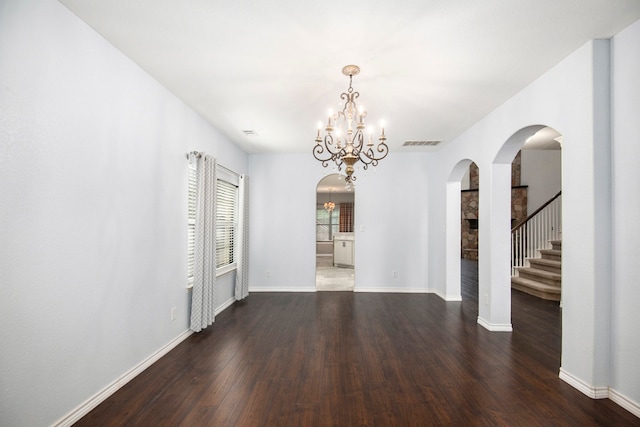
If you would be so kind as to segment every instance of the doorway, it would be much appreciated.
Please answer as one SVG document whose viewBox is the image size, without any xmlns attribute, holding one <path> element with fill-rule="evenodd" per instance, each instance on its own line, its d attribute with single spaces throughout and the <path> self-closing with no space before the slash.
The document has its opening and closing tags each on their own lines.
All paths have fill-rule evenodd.
<svg viewBox="0 0 640 427">
<path fill-rule="evenodd" d="M 511 331 L 511 277 L 509 269 L 489 268 L 494 264 L 503 266 L 512 256 L 509 232 L 513 223 L 528 212 L 536 211 L 538 206 L 530 204 L 536 199 L 545 200 L 544 192 L 553 195 L 559 191 L 561 184 L 561 134 L 542 125 L 534 125 L 522 129 L 515 133 L 506 141 L 496 157 L 488 166 L 488 173 L 491 178 L 483 191 L 490 196 L 479 199 L 484 201 L 484 223 L 482 216 L 461 212 L 462 194 L 471 178 L 464 178 L 473 162 L 469 159 L 460 160 L 454 167 L 447 181 L 446 252 L 446 291 L 445 296 L 448 301 L 462 298 L 460 291 L 460 261 L 464 254 L 462 230 L 466 226 L 479 230 L 483 224 L 489 224 L 487 238 L 481 239 L 483 248 L 478 248 L 478 258 L 482 261 L 478 265 L 478 323 L 491 331 Z M 537 144 L 546 147 L 541 149 L 532 147 L 538 138 Z M 480 208 L 479 200 L 472 203 Z M 514 170 L 514 159 L 519 166 Z M 519 203 L 513 203 L 514 197 Z"/>
<path fill-rule="evenodd" d="M 345 185 L 344 176 L 337 174 L 331 174 L 319 181 L 316 190 L 316 287 L 317 291 L 353 291 L 355 284 L 355 235 L 354 231 L 355 195 L 353 187 Z"/>
</svg>

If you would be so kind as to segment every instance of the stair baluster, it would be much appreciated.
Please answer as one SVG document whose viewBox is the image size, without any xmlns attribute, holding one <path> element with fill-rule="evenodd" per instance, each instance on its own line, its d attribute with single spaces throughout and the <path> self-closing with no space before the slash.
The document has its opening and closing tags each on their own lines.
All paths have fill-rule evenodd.
<svg viewBox="0 0 640 427">
<path fill-rule="evenodd" d="M 546 299 L 560 301 L 561 274 L 561 191 L 547 202 L 512 229 L 511 247 L 512 257 L 512 288 Z"/>
</svg>

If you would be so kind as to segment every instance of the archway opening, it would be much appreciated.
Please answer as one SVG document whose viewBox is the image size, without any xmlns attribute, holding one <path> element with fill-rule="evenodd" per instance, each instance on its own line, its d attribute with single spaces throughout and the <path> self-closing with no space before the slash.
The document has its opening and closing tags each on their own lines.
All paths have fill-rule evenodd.
<svg viewBox="0 0 640 427">
<path fill-rule="evenodd" d="M 462 237 L 462 225 L 467 219 L 462 211 L 462 191 L 469 188 L 469 170 L 471 165 L 475 163 L 468 159 L 464 159 L 454 166 L 447 180 L 446 197 L 447 202 L 446 225 L 446 280 L 445 299 L 448 301 L 459 301 L 462 299 L 461 288 L 461 261 L 463 252 Z M 477 222 L 477 212 L 475 218 Z"/>
<path fill-rule="evenodd" d="M 479 213 L 479 185 L 480 175 L 478 166 L 473 162 L 469 166 L 467 172 L 461 182 L 461 253 L 460 255 L 462 259 L 474 261 L 478 261 L 478 235 Z"/>
<path fill-rule="evenodd" d="M 495 159 L 495 164 L 506 163 L 512 156 L 511 193 L 511 234 L 510 238 L 511 256 L 511 288 L 542 299 L 553 301 L 561 301 L 561 281 L 562 179 L 562 165 L 561 134 L 552 127 L 537 125 L 522 129 L 507 140 Z"/>
<path fill-rule="evenodd" d="M 316 231 L 316 291 L 353 291 L 355 286 L 355 235 L 354 230 L 355 208 L 355 193 L 353 187 L 345 185 L 344 176 L 337 174 L 331 174 L 320 180 L 316 189 L 316 207 L 315 211 Z"/>
<path fill-rule="evenodd" d="M 447 180 L 446 235 L 446 281 L 445 298 L 450 301 L 462 299 L 461 288 L 461 261 L 464 256 L 462 227 L 477 228 L 478 252 L 478 323 L 491 331 L 511 331 L 511 271 L 508 266 L 511 256 L 511 227 L 536 210 L 535 201 L 542 199 L 545 192 L 553 194 L 559 191 L 554 185 L 561 185 L 560 133 L 543 125 L 533 125 L 520 130 L 507 139 L 495 157 L 477 162 L 485 179 L 478 179 L 477 216 L 461 213 L 463 187 L 470 178 L 465 177 L 473 162 L 469 159 L 460 160 L 453 168 Z M 520 187 L 528 187 L 536 197 L 523 197 Z M 543 192 L 538 187 L 539 180 L 546 180 Z"/>
<path fill-rule="evenodd" d="M 561 301 L 561 275 L 562 187 L 562 165 L 561 134 L 551 127 L 542 127 L 530 136 L 526 138 L 516 156 L 518 171 L 512 174 L 512 180 L 517 179 L 512 190 L 511 275 L 511 288 L 539 298 L 552 301 Z M 518 198 L 512 196 L 520 189 L 521 207 L 516 204 Z M 518 217 L 518 208 L 522 211 Z"/>
</svg>

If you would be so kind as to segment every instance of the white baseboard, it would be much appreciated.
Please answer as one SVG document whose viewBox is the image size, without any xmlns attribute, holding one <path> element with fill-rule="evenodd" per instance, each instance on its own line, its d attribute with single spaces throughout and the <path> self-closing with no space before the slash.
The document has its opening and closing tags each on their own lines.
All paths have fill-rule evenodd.
<svg viewBox="0 0 640 427">
<path fill-rule="evenodd" d="M 589 397 L 593 399 L 599 399 L 608 398 L 612 401 L 639 418 L 640 418 L 640 403 L 634 401 L 623 394 L 607 386 L 594 387 L 581 380 L 560 367 L 559 378 Z"/>
<path fill-rule="evenodd" d="M 92 410 L 150 366 L 190 336 L 194 332 L 190 330 L 186 330 L 167 344 L 125 373 L 103 389 L 91 397 L 53 424 L 56 427 L 63 427 L 70 426 Z M 232 297 L 215 310 L 215 315 L 219 314 L 235 302 L 235 298 Z"/>
<path fill-rule="evenodd" d="M 432 290 L 429 292 L 434 294 L 440 298 L 445 301 L 447 301 L 446 296 L 447 295 L 443 293 L 438 290 Z"/>
<path fill-rule="evenodd" d="M 559 378 L 567 383 L 576 389 L 589 397 L 593 399 L 600 399 L 609 397 L 609 392 L 608 387 L 595 387 L 588 384 L 582 380 L 569 373 L 561 367 L 559 373 Z"/>
<path fill-rule="evenodd" d="M 480 317 L 477 318 L 477 323 L 479 324 L 486 329 L 493 332 L 511 332 L 513 331 L 512 326 L 511 324 L 493 324 L 486 321 Z"/>
<path fill-rule="evenodd" d="M 356 285 L 353 292 L 372 293 L 423 293 L 423 294 L 435 292 L 432 290 L 421 288 L 402 288 L 370 287 L 365 287 Z M 315 286 L 313 287 L 287 288 L 269 287 L 264 287 L 250 288 L 249 293 L 267 293 L 271 292 L 275 293 L 286 292 L 317 292 Z"/>
<path fill-rule="evenodd" d="M 435 291 L 423 288 L 403 288 L 369 287 L 359 286 L 355 285 L 354 292 L 371 293 L 419 293 L 423 294 L 432 293 L 436 293 Z M 315 287 L 309 288 L 308 287 L 302 288 L 288 288 L 266 287 L 260 287 L 256 288 L 250 288 L 249 293 L 267 293 L 272 292 L 276 293 L 283 292 L 315 292 L 317 291 Z M 460 299 L 449 299 L 446 301 L 460 301 Z"/>
<path fill-rule="evenodd" d="M 630 412 L 637 417 L 640 418 L 640 403 L 635 402 L 626 396 L 610 388 L 609 391 L 609 399 L 625 409 Z"/>
<path fill-rule="evenodd" d="M 236 300 L 234 299 L 236 298 L 232 297 L 230 299 L 225 302 L 219 307 L 215 310 L 214 315 L 216 316 L 230 306 L 234 304 Z"/>
<path fill-rule="evenodd" d="M 70 426 L 92 410 L 105 400 L 162 357 L 191 335 L 193 331 L 187 330 L 158 350 L 114 381 L 103 389 L 91 397 L 53 424 L 56 427 Z"/>
<path fill-rule="evenodd" d="M 433 292 L 423 288 L 395 288 L 373 287 L 368 287 L 356 286 L 353 292 L 372 293 L 431 293 Z"/>
<path fill-rule="evenodd" d="M 462 298 L 460 294 L 454 295 L 447 295 L 437 290 L 431 291 L 431 293 L 433 293 L 445 301 L 450 302 L 458 302 L 462 301 Z"/>
</svg>

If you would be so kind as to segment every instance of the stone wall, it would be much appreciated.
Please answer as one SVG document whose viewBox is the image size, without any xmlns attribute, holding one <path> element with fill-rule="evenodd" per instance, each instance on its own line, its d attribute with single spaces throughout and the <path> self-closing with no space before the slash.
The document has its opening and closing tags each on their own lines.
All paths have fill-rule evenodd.
<svg viewBox="0 0 640 427">
<path fill-rule="evenodd" d="M 470 190 L 463 190 L 461 193 L 461 252 L 461 257 L 465 259 L 477 260 L 478 248 L 478 214 L 479 190 L 474 189 Z"/>
<path fill-rule="evenodd" d="M 514 159 L 512 163 L 512 181 L 511 183 L 512 187 L 519 187 L 521 184 L 521 151 L 519 151 Z"/>
<path fill-rule="evenodd" d="M 472 163 L 469 167 L 469 189 L 473 190 L 474 189 L 479 189 L 479 169 L 475 163 Z"/>
<path fill-rule="evenodd" d="M 476 164 L 472 163 L 469 168 L 470 186 L 470 190 L 462 190 L 461 195 L 461 257 L 465 259 L 478 260 L 478 225 L 479 219 L 478 215 L 479 199 L 479 171 Z M 521 156 L 519 152 L 512 163 L 512 173 L 511 182 L 512 186 L 511 195 L 511 226 L 513 226 L 527 217 L 527 186 L 520 186 L 521 174 Z"/>
<path fill-rule="evenodd" d="M 512 227 L 526 218 L 528 214 L 527 211 L 527 186 L 519 186 L 517 187 L 512 187 L 511 194 L 511 218 L 512 222 L 511 225 Z"/>
</svg>

